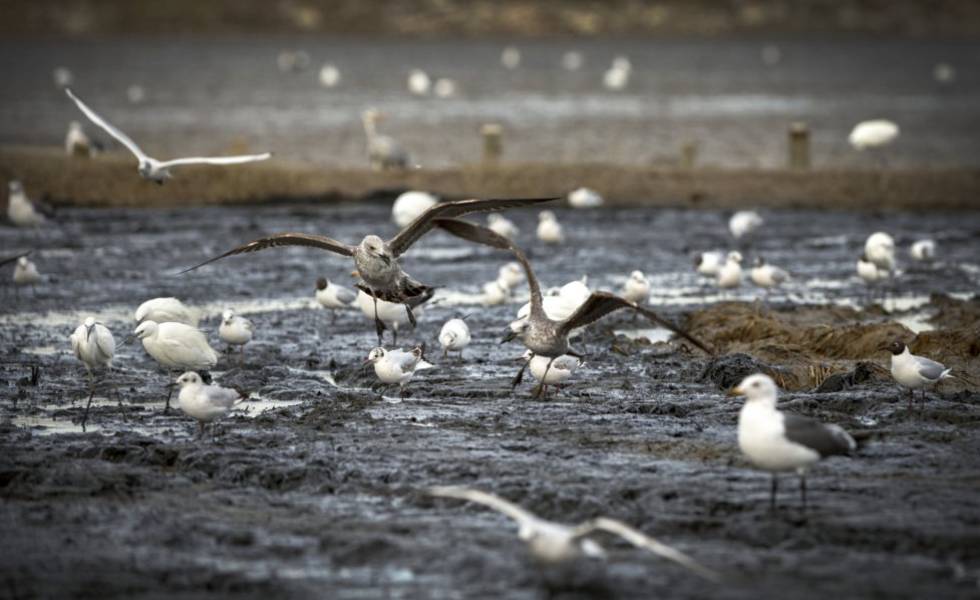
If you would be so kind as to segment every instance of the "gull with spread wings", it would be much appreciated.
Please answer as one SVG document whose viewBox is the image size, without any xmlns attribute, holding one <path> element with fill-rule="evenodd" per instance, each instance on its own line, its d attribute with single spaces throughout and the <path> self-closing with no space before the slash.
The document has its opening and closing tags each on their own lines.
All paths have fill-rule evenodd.
<svg viewBox="0 0 980 600">
<path fill-rule="evenodd" d="M 530 290 L 531 304 L 529 316 L 512 322 L 501 344 L 519 338 L 533 354 L 551 358 L 541 381 L 546 377 L 554 359 L 566 354 L 581 358 L 583 357 L 569 348 L 569 334 L 574 330 L 590 324 L 619 309 L 626 308 L 633 310 L 682 337 L 708 354 L 713 353 L 705 344 L 648 309 L 614 294 L 606 292 L 593 292 L 583 304 L 566 320 L 556 321 L 548 317 L 543 307 L 543 298 L 540 285 L 525 254 L 509 240 L 484 227 L 455 219 L 440 219 L 436 220 L 435 225 L 456 236 L 469 241 L 511 251 L 523 266 Z M 522 381 L 524 372 L 530 361 L 526 361 L 513 381 L 514 387 Z M 534 398 L 542 395 L 542 384 L 535 387 Z"/>
<path fill-rule="evenodd" d="M 441 203 L 433 206 L 420 215 L 387 242 L 377 235 L 366 235 L 357 246 L 351 246 L 325 236 L 301 233 L 279 233 L 253 241 L 183 271 L 187 272 L 229 256 L 250 253 L 278 246 L 295 245 L 313 247 L 353 258 L 355 268 L 361 280 L 357 287 L 374 298 L 376 328 L 380 347 L 384 326 L 377 313 L 377 300 L 404 304 L 410 323 L 416 325 L 409 300 L 426 293 L 433 288 L 416 280 L 403 271 L 398 260 L 416 241 L 433 228 L 434 222 L 439 219 L 452 219 L 472 213 L 496 211 L 533 205 L 555 200 L 558 198 L 538 198 L 534 199 L 473 199 Z"/>
<path fill-rule="evenodd" d="M 195 157 L 179 158 L 166 161 L 160 161 L 145 154 L 138 145 L 123 132 L 111 124 L 92 109 L 73 93 L 71 89 L 66 88 L 66 94 L 75 102 L 78 107 L 92 122 L 100 127 L 129 150 L 139 160 L 138 171 L 143 178 L 161 185 L 168 179 L 172 178 L 171 169 L 175 167 L 200 164 L 217 165 L 232 165 L 265 160 L 272 156 L 270 152 L 256 155 L 247 155 L 212 157 Z"/>
</svg>

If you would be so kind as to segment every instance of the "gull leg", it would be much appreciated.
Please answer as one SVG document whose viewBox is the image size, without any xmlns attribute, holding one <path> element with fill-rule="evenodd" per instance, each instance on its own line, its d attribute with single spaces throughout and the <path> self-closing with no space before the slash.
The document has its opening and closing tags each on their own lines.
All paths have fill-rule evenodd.
<svg viewBox="0 0 980 600">
<path fill-rule="evenodd" d="M 447 357 L 448 353 L 448 349 L 446 348 L 445 347 L 442 354 L 442 358 L 445 360 Z"/>
<path fill-rule="evenodd" d="M 372 292 L 372 296 L 374 307 L 374 316 L 378 341 L 378 346 L 381 347 L 383 346 L 383 334 L 385 327 L 383 323 L 380 319 L 378 315 L 378 311 L 377 304 L 378 300 L 376 296 L 375 297 Z"/>
<path fill-rule="evenodd" d="M 81 423 L 82 433 L 86 432 L 86 425 L 90 408 L 94 394 L 95 390 L 95 384 L 94 379 L 90 385 L 90 392 L 83 415 Z"/>
<path fill-rule="evenodd" d="M 198 434 L 196 439 L 198 439 L 199 440 L 203 438 L 205 431 L 205 425 L 203 421 L 198 421 Z"/>
<path fill-rule="evenodd" d="M 409 321 L 414 329 L 418 325 L 412 309 L 408 304 L 404 304 Z"/>
<path fill-rule="evenodd" d="M 537 398 L 543 398 L 544 390 L 546 386 L 544 382 L 546 381 L 548 373 L 552 365 L 554 359 L 553 357 L 549 359 L 546 368 L 539 384 L 536 389 L 532 395 L 532 397 Z"/>
<path fill-rule="evenodd" d="M 169 414 L 170 410 L 170 401 L 173 391 L 173 386 L 168 386 L 168 395 L 166 399 L 165 405 L 164 414 Z"/>
<path fill-rule="evenodd" d="M 914 391 L 911 387 L 909 390 L 908 399 L 908 409 L 912 411 L 913 405 L 914 395 Z"/>
<path fill-rule="evenodd" d="M 397 324 L 394 324 L 392 329 L 393 335 L 393 346 L 397 348 L 398 330 Z"/>
<path fill-rule="evenodd" d="M 332 309 L 330 310 L 331 316 L 331 325 L 335 324 L 336 320 L 336 309 Z"/>
<path fill-rule="evenodd" d="M 773 512 L 776 510 L 776 499 L 778 483 L 777 475 L 774 472 L 772 475 L 771 485 L 770 506 L 770 511 Z"/>
<path fill-rule="evenodd" d="M 516 375 L 513 379 L 511 383 L 512 390 L 518 386 L 523 380 L 524 373 L 530 362 L 530 358 L 528 361 L 524 363 Z M 533 359 L 533 353 L 531 359 Z"/>
<path fill-rule="evenodd" d="M 807 505 L 806 496 L 806 477 L 805 473 L 800 473 L 800 487 L 802 506 L 802 511 L 805 513 Z"/>
</svg>

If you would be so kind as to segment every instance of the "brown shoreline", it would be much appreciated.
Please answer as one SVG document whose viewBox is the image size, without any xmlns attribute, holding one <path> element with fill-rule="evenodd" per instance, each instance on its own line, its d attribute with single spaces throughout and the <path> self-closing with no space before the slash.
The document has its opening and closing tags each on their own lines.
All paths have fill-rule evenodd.
<svg viewBox="0 0 980 600">
<path fill-rule="evenodd" d="M 60 149 L 35 147 L 0 147 L 0 179 L 20 179 L 32 197 L 45 198 L 57 206 L 137 206 L 156 207 L 300 200 L 334 202 L 392 195 L 403 189 L 426 189 L 445 197 L 468 197 L 565 195 L 573 186 L 586 185 L 601 191 L 610 205 L 728 209 L 741 207 L 816 208 L 868 211 L 898 208 L 908 210 L 980 210 L 980 168 L 927 168 L 880 171 L 858 170 L 784 170 L 649 167 L 600 164 L 505 163 L 490 167 L 471 165 L 439 169 L 379 173 L 368 170 L 290 163 L 275 160 L 259 165 L 223 169 L 211 168 L 187 168 L 162 187 L 138 178 L 133 158 L 116 152 L 93 159 L 68 158 Z"/>
</svg>

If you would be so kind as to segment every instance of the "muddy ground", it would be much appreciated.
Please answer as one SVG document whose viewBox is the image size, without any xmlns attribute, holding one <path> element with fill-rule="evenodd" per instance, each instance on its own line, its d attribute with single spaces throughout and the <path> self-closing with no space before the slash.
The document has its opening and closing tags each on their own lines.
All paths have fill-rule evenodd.
<svg viewBox="0 0 980 600">
<path fill-rule="evenodd" d="M 652 303 L 677 321 L 688 322 L 724 355 L 717 362 L 670 344 L 644 342 L 657 333 L 623 315 L 594 325 L 577 344 L 590 358 L 558 398 L 531 401 L 527 383 L 513 393 L 508 386 L 521 348 L 496 342 L 523 299 L 492 309 L 472 304 L 507 256 L 436 234 L 427 238 L 403 261 L 412 274 L 443 289 L 404 342 L 427 342 L 434 367 L 415 378 L 404 401 L 372 391 L 373 374 L 355 369 L 375 343 L 371 325 L 359 312 L 331 317 L 309 306 L 316 276 L 347 279 L 346 261 L 302 248 L 269 251 L 177 277 L 175 271 L 236 243 L 283 229 L 319 230 L 348 241 L 372 231 L 393 232 L 385 204 L 305 205 L 158 210 L 63 210 L 56 225 L 37 232 L 0 228 L 3 254 L 30 247 L 47 280 L 33 292 L 5 287 L 0 313 L 0 499 L 0 595 L 13 598 L 83 596 L 189 596 L 377 598 L 558 597 L 976 597 L 980 575 L 980 401 L 976 355 L 980 234 L 973 214 L 856 214 L 819 211 L 766 211 L 767 228 L 749 249 L 794 272 L 794 283 L 770 297 L 768 313 L 751 287 L 722 297 L 690 270 L 691 252 L 729 246 L 723 214 L 704 211 L 615 210 L 559 213 L 571 242 L 551 249 L 533 242 L 534 213 L 513 213 L 544 283 L 554 286 L 588 273 L 591 286 L 616 290 L 634 267 L 652 275 Z M 143 299 L 172 294 L 210 311 L 202 325 L 217 348 L 217 312 L 231 305 L 254 321 L 258 332 L 242 363 L 223 357 L 214 377 L 252 390 L 257 400 L 223 422 L 216 439 L 195 440 L 193 422 L 179 413 L 162 415 L 166 378 L 137 344 L 119 347 L 109 387 L 101 387 L 85 434 L 78 423 L 86 392 L 82 366 L 69 354 L 68 335 L 87 314 L 99 316 L 121 342 L 133 327 L 131 313 Z M 784 478 L 777 514 L 768 512 L 768 477 L 749 468 L 736 452 L 735 427 L 740 400 L 724 396 L 723 386 L 756 366 L 787 374 L 785 401 L 794 410 L 841 424 L 865 442 L 857 457 L 829 460 L 810 474 L 810 509 L 802 515 L 794 479 Z M 612 541 L 607 563 L 582 569 L 565 584 L 531 566 L 510 522 L 478 506 L 431 500 L 422 491 L 434 484 L 467 484 L 498 493 L 552 519 L 573 522 L 604 514 L 625 520 L 729 575 L 721 586 L 700 581 L 677 567 Z M 941 387 L 912 410 L 882 370 L 888 356 L 866 349 L 883 336 L 900 335 L 956 368 L 966 378 Z M 866 234 L 889 230 L 901 245 L 903 275 L 882 306 L 856 311 L 867 295 L 852 270 Z M 441 359 L 434 343 L 440 325 L 450 316 L 466 313 L 475 338 L 462 362 Z M 940 259 L 932 265 L 909 265 L 903 248 L 925 234 L 939 241 Z M 811 390 L 862 362 L 867 375 L 819 394 Z M 833 337 L 849 329 L 862 332 L 860 345 Z M 30 366 L 40 366 L 38 385 L 30 383 Z"/>
</svg>

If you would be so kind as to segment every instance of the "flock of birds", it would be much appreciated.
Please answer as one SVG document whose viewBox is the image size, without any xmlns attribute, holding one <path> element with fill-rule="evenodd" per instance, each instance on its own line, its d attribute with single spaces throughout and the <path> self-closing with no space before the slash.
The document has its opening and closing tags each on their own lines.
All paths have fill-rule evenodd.
<svg viewBox="0 0 980 600">
<path fill-rule="evenodd" d="M 665 328 L 708 355 L 714 353 L 711 347 L 647 307 L 652 285 L 641 271 L 632 271 L 619 294 L 588 289 L 587 281 L 573 281 L 556 290 L 543 290 L 525 253 L 513 242 L 520 231 L 501 211 L 547 204 L 557 198 L 481 199 L 441 202 L 426 191 L 405 193 L 395 201 L 391 216 L 401 229 L 392 239 L 367 234 L 356 245 L 309 233 L 285 232 L 256 239 L 186 270 L 196 269 L 225 258 L 283 246 L 306 246 L 349 257 L 358 279 L 355 292 L 323 277 L 316 282 L 315 300 L 333 313 L 356 306 L 374 323 L 378 345 L 368 353 L 363 366 L 372 366 L 379 382 L 404 388 L 418 371 L 433 367 L 424 356 L 425 347 L 397 348 L 398 327 L 416 323 L 416 314 L 434 294 L 434 288 L 403 272 L 398 260 L 423 236 L 437 228 L 463 240 L 509 253 L 514 259 L 501 267 L 497 279 L 483 286 L 485 305 L 508 303 L 515 288 L 526 281 L 531 298 L 508 326 L 502 342 L 519 341 L 526 350 L 512 384 L 517 387 L 527 369 L 538 382 L 533 395 L 540 398 L 570 379 L 585 358 L 570 343 L 581 329 L 618 310 L 627 309 Z M 170 386 L 164 410 L 168 412 L 174 387 L 178 387 L 178 407 L 197 422 L 202 436 L 206 425 L 224 416 L 249 396 L 245 391 L 212 383 L 209 373 L 221 359 L 199 327 L 202 312 L 174 298 L 155 298 L 142 303 L 133 314 L 137 325 L 129 339 L 139 339 L 146 353 L 168 372 L 180 373 Z M 805 471 L 824 457 L 852 453 L 858 445 L 841 427 L 778 410 L 776 382 L 762 373 L 745 378 L 731 393 L 747 397 L 738 419 L 738 446 L 753 465 L 772 474 L 771 504 L 775 507 L 778 473 L 792 471 L 799 473 L 802 504 L 806 505 Z M 441 486 L 430 490 L 431 495 L 475 502 L 501 512 L 517 522 L 520 536 L 537 559 L 551 564 L 580 556 L 602 557 L 603 550 L 592 538 L 599 533 L 613 534 L 686 567 L 707 579 L 718 580 L 718 574 L 683 554 L 619 522 L 603 516 L 574 527 L 546 521 L 501 498 L 473 489 Z M 270 154 L 180 158 L 163 161 L 148 156 L 139 146 L 66 87 L 66 94 L 87 118 L 137 157 L 139 177 L 163 185 L 175 168 L 199 164 L 228 166 L 269 159 Z M 117 346 L 111 330 L 90 316 L 70 336 L 72 351 L 85 368 L 91 389 L 82 422 L 87 420 L 99 373 L 110 370 Z M 913 354 L 898 340 L 881 349 L 890 352 L 893 379 L 910 391 L 927 389 L 951 374 L 942 364 Z M 871 287 L 896 275 L 895 243 L 890 235 L 879 231 L 870 236 L 856 265 L 857 275 Z M 362 115 L 371 165 L 377 169 L 413 166 L 408 153 L 376 129 L 382 115 L 370 108 Z M 742 253 L 713 251 L 700 254 L 694 267 L 725 291 L 743 284 Z M 9 182 L 8 218 L 15 226 L 40 227 L 47 221 L 41 208 L 29 199 L 19 181 Z M 256 330 L 251 321 L 229 310 L 223 312 L 217 335 L 223 343 L 239 349 L 239 361 Z M 881 147 L 897 137 L 899 128 L 886 120 L 858 124 L 849 141 L 857 148 Z M 445 358 L 450 352 L 461 355 L 473 338 L 464 317 L 447 320 L 437 337 Z M 758 257 L 749 275 L 752 283 L 767 290 L 790 281 L 790 273 Z M 735 241 L 748 239 L 764 222 L 755 211 L 742 211 L 732 215 L 728 226 Z M 27 253 L 0 261 L 15 264 L 13 279 L 18 286 L 35 286 L 43 279 Z M 563 244 L 565 235 L 554 211 L 542 210 L 535 234 L 545 244 Z M 632 68 L 627 57 L 617 57 L 603 78 L 610 90 L 626 86 Z M 594 208 L 603 205 L 602 195 L 583 187 L 570 193 L 567 200 L 575 208 Z M 69 128 L 65 149 L 73 154 L 94 146 L 76 121 Z M 914 260 L 933 260 L 937 248 L 933 240 L 919 240 L 909 250 Z M 407 83 L 412 93 L 428 94 L 431 83 L 428 74 L 413 70 Z M 320 71 L 320 82 L 329 87 L 340 83 L 340 70 L 326 64 Z M 522 57 L 516 48 L 507 48 L 500 59 L 507 68 L 518 68 Z M 573 71 L 582 65 L 582 54 L 569 52 L 562 58 L 563 67 Z M 280 67 L 286 70 L 301 68 L 302 56 L 280 56 Z M 466 215 L 489 212 L 485 226 L 460 219 Z M 446 94 L 452 84 L 435 81 L 435 94 Z M 390 329 L 395 347 L 385 348 L 384 333 Z"/>
</svg>

